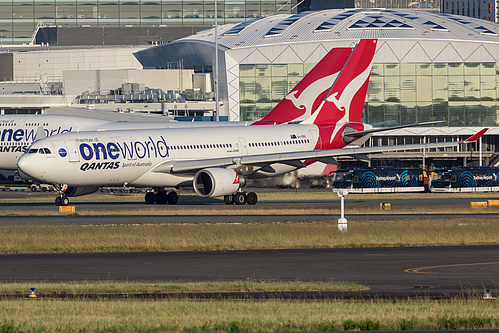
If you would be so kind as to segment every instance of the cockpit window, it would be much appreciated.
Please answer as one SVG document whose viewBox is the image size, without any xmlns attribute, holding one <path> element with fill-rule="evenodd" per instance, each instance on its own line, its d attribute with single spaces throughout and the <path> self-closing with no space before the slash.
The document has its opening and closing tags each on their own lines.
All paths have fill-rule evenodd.
<svg viewBox="0 0 499 333">
<path fill-rule="evenodd" d="M 51 153 L 50 149 L 46 148 L 42 148 L 36 149 L 38 148 L 33 148 L 28 150 L 28 154 L 37 154 L 35 153 L 44 154 L 51 154 Z"/>
</svg>

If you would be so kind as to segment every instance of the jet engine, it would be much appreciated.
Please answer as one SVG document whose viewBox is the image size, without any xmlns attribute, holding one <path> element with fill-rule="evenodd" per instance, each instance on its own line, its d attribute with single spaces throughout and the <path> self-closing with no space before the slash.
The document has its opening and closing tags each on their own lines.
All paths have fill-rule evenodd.
<svg viewBox="0 0 499 333">
<path fill-rule="evenodd" d="M 64 192 L 65 196 L 69 197 L 73 197 L 80 196 L 93 193 L 99 190 L 99 186 L 90 186 L 76 187 L 68 186 L 66 190 Z"/>
<path fill-rule="evenodd" d="M 222 168 L 207 168 L 197 172 L 193 180 L 193 186 L 197 194 L 202 197 L 214 197 L 232 194 L 245 185 L 244 178 L 236 173 L 234 170 Z"/>
</svg>

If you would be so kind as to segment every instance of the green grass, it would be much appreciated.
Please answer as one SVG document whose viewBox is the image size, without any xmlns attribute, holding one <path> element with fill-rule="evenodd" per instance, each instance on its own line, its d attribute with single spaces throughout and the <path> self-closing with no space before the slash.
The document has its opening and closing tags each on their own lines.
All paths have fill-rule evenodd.
<svg viewBox="0 0 499 333">
<path fill-rule="evenodd" d="M 449 301 L 375 302 L 321 301 L 316 302 L 296 301 L 203 301 L 184 300 L 152 301 L 147 302 L 131 300 L 117 301 L 70 301 L 26 299 L 27 300 L 0 301 L 2 312 L 0 320 L 0 332 L 180 332 L 184 333 L 197 332 L 286 332 L 309 331 L 358 330 L 402 330 L 489 329 L 499 328 L 499 303 L 480 301 Z"/>
<path fill-rule="evenodd" d="M 87 294 L 133 294 L 156 293 L 195 293 L 208 292 L 212 293 L 227 292 L 270 292 L 293 291 L 345 291 L 368 290 L 367 287 L 355 283 L 335 281 L 312 281 L 308 282 L 298 281 L 263 280 L 237 280 L 233 281 L 210 281 L 188 282 L 165 281 L 147 282 L 125 281 L 85 281 L 63 282 L 58 283 L 37 281 L 17 283 L 6 283 L 0 284 L 0 295 L 25 295 L 29 294 L 30 288 L 36 288 L 37 295 L 64 295 Z"/>
<path fill-rule="evenodd" d="M 305 221 L 301 222 L 273 223 L 213 224 L 208 223 L 194 224 L 155 224 L 141 225 L 136 220 L 133 225 L 10 225 L 0 226 L 0 253 L 64 253 L 87 252 L 145 252 L 168 251 L 191 251 L 312 248 L 375 247 L 426 246 L 445 245 L 487 245 L 499 243 L 499 224 L 496 217 L 479 217 L 468 216 L 461 218 L 387 220 L 349 221 L 347 233 L 338 231 L 336 219 L 324 222 Z"/>
</svg>

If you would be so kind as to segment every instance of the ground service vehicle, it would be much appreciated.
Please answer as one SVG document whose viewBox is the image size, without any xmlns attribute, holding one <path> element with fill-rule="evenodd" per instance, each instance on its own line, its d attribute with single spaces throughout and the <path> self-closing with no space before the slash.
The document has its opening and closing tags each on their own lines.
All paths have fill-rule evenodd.
<svg viewBox="0 0 499 333">
<path fill-rule="evenodd" d="M 422 169 L 418 168 L 373 167 L 366 167 L 355 169 L 341 169 L 337 170 L 333 179 L 333 192 L 342 189 L 346 189 L 351 193 L 378 193 L 401 192 L 421 192 L 425 191 L 424 182 L 424 173 Z"/>
<path fill-rule="evenodd" d="M 499 191 L 499 167 L 479 166 L 465 166 L 461 167 L 446 169 L 436 169 L 431 180 L 431 192 L 478 192 Z"/>
</svg>

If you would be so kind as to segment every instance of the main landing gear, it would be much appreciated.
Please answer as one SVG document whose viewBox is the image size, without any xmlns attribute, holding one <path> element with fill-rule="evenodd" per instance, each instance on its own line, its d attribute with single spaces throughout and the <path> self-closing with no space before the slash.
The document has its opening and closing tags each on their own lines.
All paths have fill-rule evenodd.
<svg viewBox="0 0 499 333">
<path fill-rule="evenodd" d="M 150 191 L 145 194 L 145 200 L 146 204 L 155 204 L 153 203 L 161 204 L 165 204 L 167 203 L 172 205 L 177 204 L 178 200 L 178 194 L 174 191 L 168 192 L 168 193 L 164 190 L 157 190 L 156 192 Z"/>
<path fill-rule="evenodd" d="M 253 192 L 246 193 L 244 192 L 236 192 L 236 193 L 229 195 L 225 195 L 224 198 L 224 202 L 226 205 L 230 205 L 235 203 L 237 205 L 243 205 L 245 204 L 254 205 L 257 203 L 258 199 L 257 194 Z"/>
</svg>

